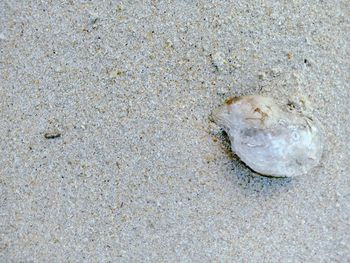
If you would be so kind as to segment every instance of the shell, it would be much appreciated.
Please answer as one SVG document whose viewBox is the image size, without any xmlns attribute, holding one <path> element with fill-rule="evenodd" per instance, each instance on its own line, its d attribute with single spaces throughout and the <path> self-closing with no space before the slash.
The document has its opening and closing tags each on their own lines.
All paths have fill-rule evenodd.
<svg viewBox="0 0 350 263">
<path fill-rule="evenodd" d="M 274 99 L 257 95 L 234 97 L 226 100 L 225 104 L 214 111 L 212 116 L 214 121 L 226 131 L 230 139 L 232 150 L 239 156 L 242 161 L 255 171 L 263 175 L 275 177 L 292 177 L 307 173 L 311 169 L 317 165 L 320 161 L 323 149 L 323 133 L 320 124 L 315 118 L 308 116 L 292 103 L 285 105 L 278 104 Z"/>
</svg>

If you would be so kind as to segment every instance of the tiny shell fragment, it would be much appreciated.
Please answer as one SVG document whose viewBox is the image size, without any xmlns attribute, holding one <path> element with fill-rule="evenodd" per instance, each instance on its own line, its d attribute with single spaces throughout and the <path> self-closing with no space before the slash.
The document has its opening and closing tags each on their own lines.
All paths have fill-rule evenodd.
<svg viewBox="0 0 350 263">
<path fill-rule="evenodd" d="M 232 150 L 240 157 L 242 161 L 255 171 L 263 175 L 275 177 L 292 177 L 307 173 L 312 168 L 316 166 L 320 161 L 323 149 L 323 134 L 319 122 L 314 118 L 306 115 L 296 107 L 292 107 L 290 103 L 286 105 L 281 105 L 271 98 L 255 95 L 250 96 L 234 97 L 226 100 L 225 104 L 217 109 L 213 113 L 213 118 L 216 123 L 225 129 L 230 139 Z"/>
</svg>

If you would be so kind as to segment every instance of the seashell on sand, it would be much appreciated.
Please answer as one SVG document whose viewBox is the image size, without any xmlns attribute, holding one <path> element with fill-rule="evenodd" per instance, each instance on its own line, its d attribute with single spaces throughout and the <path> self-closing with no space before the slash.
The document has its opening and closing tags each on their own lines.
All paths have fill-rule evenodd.
<svg viewBox="0 0 350 263">
<path fill-rule="evenodd" d="M 320 124 L 315 118 L 306 115 L 292 103 L 284 105 L 277 103 L 274 99 L 257 95 L 249 95 L 251 96 L 234 97 L 227 100 L 224 105 L 215 110 L 212 115 L 214 121 L 226 131 L 230 139 L 233 152 L 237 154 L 243 162 L 256 172 L 266 176 L 279 177 L 292 177 L 307 173 L 311 169 L 317 165 L 320 161 L 323 149 L 323 133 Z"/>
</svg>

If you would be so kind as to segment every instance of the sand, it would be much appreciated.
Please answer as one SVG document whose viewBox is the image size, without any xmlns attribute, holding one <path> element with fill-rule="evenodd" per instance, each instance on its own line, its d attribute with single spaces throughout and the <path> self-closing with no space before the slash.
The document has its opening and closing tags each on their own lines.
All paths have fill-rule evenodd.
<svg viewBox="0 0 350 263">
<path fill-rule="evenodd" d="M 350 145 L 349 28 L 349 1 L 236 1 L 158 1 L 5 1 L 0 1 L 0 144 L 1 150 L 0 167 L 1 198 L 0 223 L 0 262 L 323 262 L 350 262 Z M 227 140 L 210 120 L 210 112 L 231 95 L 262 94 L 284 101 L 293 96 L 304 97 L 325 129 L 326 144 L 321 163 L 308 174 L 294 179 L 272 179 L 258 176 L 229 151 Z"/>
</svg>

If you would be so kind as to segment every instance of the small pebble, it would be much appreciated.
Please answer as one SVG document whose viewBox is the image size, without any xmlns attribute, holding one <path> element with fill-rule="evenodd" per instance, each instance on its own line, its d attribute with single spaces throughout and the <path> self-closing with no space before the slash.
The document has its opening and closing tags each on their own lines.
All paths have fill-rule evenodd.
<svg viewBox="0 0 350 263">
<path fill-rule="evenodd" d="M 61 133 L 57 131 L 51 131 L 53 132 L 48 132 L 44 134 L 44 137 L 47 139 L 53 139 L 61 137 Z"/>
</svg>

